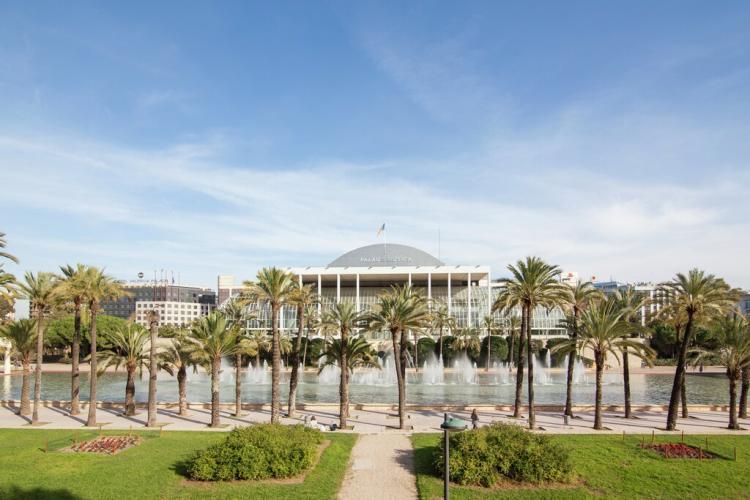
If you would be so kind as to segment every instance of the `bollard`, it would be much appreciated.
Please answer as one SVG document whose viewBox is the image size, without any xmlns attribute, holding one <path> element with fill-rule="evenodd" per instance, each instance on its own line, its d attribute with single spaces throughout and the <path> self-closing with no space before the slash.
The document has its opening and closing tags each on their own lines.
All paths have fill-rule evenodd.
<svg viewBox="0 0 750 500">
<path fill-rule="evenodd" d="M 684 443 L 684 430 L 682 430 L 681 433 L 681 443 L 685 444 Z"/>
<path fill-rule="evenodd" d="M 564 414 L 563 417 L 564 422 L 564 426 L 568 426 L 569 424 L 569 416 L 566 414 Z"/>
<path fill-rule="evenodd" d="M 708 437 L 707 435 L 705 438 L 705 449 L 708 450 L 709 446 Z"/>
<path fill-rule="evenodd" d="M 652 435 L 651 444 L 654 444 L 655 436 L 655 430 L 652 430 Z"/>
</svg>

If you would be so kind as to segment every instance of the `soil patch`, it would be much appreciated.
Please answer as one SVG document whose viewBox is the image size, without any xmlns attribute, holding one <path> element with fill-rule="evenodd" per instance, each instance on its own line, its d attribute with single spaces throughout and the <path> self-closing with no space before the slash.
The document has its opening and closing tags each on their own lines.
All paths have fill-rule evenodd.
<svg viewBox="0 0 750 500">
<path fill-rule="evenodd" d="M 716 456 L 697 447 L 687 445 L 683 443 L 661 443 L 659 444 L 641 444 L 640 447 L 654 451 L 660 454 L 665 458 L 678 458 L 701 459 L 714 459 Z"/>
<path fill-rule="evenodd" d="M 117 454 L 131 447 L 138 445 L 143 440 L 137 436 L 100 436 L 94 439 L 77 443 L 61 450 L 65 452 L 84 453 L 93 453 L 111 455 Z"/>
</svg>

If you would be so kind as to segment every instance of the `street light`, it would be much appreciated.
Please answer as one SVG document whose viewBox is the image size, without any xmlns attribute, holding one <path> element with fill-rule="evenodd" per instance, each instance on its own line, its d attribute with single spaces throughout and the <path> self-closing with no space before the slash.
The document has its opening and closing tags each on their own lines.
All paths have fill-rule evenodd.
<svg viewBox="0 0 750 500">
<path fill-rule="evenodd" d="M 454 431 L 465 430 L 467 426 L 466 422 L 460 419 L 452 417 L 449 418 L 448 413 L 444 413 L 444 421 L 440 426 L 444 431 L 444 499 L 448 500 L 449 498 L 449 432 Z"/>
</svg>

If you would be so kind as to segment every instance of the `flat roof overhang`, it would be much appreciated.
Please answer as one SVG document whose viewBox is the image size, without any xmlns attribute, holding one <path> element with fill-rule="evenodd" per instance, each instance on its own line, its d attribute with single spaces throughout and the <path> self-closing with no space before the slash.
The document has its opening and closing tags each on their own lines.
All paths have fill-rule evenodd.
<svg viewBox="0 0 750 500">
<path fill-rule="evenodd" d="M 360 275 L 360 282 L 373 281 L 400 281 L 407 282 L 410 274 L 413 280 L 426 280 L 429 274 L 433 280 L 447 280 L 449 275 L 452 281 L 467 281 L 470 274 L 472 281 L 483 280 L 488 278 L 490 274 L 490 267 L 481 265 L 473 266 L 459 266 L 445 265 L 441 266 L 400 266 L 384 267 L 380 266 L 362 267 L 300 267 L 290 268 L 286 270 L 296 276 L 301 276 L 304 283 L 317 282 L 318 276 L 324 281 L 336 280 L 337 276 L 350 279 Z"/>
</svg>

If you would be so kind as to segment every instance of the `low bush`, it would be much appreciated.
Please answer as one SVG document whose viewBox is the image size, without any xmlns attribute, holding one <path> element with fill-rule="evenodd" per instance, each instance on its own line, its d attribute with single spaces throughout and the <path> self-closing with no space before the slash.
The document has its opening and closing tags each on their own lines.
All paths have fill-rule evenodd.
<svg viewBox="0 0 750 500">
<path fill-rule="evenodd" d="M 531 433 L 516 425 L 496 423 L 480 429 L 453 433 L 450 437 L 450 478 L 460 485 L 479 485 L 487 487 L 494 485 L 504 479 L 535 484 L 547 482 L 567 482 L 571 480 L 572 469 L 568 450 L 561 445 L 550 440 L 547 436 Z M 438 472 L 443 474 L 443 439 L 434 455 L 434 463 Z"/>
<path fill-rule="evenodd" d="M 318 445 L 324 440 L 320 431 L 300 426 L 284 426 L 277 424 L 264 424 L 234 429 L 225 440 L 197 453 L 188 463 L 188 474 L 191 479 L 205 481 L 256 480 L 293 477 L 303 472 L 311 466 L 316 456 Z"/>
</svg>

